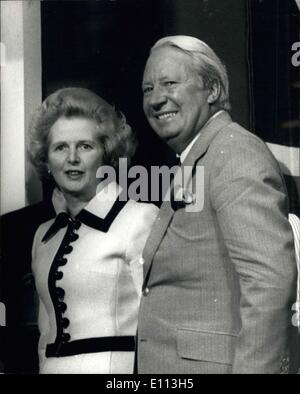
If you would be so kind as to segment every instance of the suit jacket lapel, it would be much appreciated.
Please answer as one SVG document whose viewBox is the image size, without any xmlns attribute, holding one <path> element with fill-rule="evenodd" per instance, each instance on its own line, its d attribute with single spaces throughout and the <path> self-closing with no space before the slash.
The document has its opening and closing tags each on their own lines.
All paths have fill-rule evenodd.
<svg viewBox="0 0 300 394">
<path fill-rule="evenodd" d="M 183 163 L 183 166 L 194 166 L 195 162 L 199 160 L 206 152 L 208 150 L 209 146 L 212 141 L 222 128 L 223 128 L 232 122 L 230 115 L 226 112 L 222 111 L 214 118 L 208 121 L 206 125 L 202 129 L 198 138 L 195 142 Z"/>
<path fill-rule="evenodd" d="M 164 201 L 161 206 L 158 216 L 152 228 L 152 230 L 145 246 L 143 253 L 143 257 L 145 261 L 144 266 L 144 279 L 143 290 L 147 285 L 154 256 L 167 230 L 169 224 L 174 214 L 170 201 Z M 199 137 L 195 142 L 182 165 L 194 167 L 196 163 L 206 152 L 211 142 L 222 128 L 232 122 L 230 115 L 227 112 L 223 111 L 214 118 L 207 122 L 201 131 Z"/>
<path fill-rule="evenodd" d="M 150 272 L 154 256 L 171 220 L 174 213 L 173 209 L 172 209 L 170 201 L 164 201 L 161 206 L 159 213 L 153 226 L 151 232 L 144 249 L 143 253 L 143 257 L 145 261 L 144 266 L 144 283 L 143 290 L 146 285 L 148 277 Z"/>
</svg>

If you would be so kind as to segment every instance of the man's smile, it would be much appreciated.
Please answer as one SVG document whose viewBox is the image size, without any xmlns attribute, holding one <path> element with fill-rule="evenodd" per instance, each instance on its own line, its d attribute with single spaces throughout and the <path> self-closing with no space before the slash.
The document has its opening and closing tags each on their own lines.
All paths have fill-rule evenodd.
<svg viewBox="0 0 300 394">
<path fill-rule="evenodd" d="M 177 115 L 178 111 L 168 111 L 170 112 L 166 112 L 156 115 L 155 114 L 155 118 L 157 118 L 159 120 L 164 120 L 173 118 Z"/>
</svg>

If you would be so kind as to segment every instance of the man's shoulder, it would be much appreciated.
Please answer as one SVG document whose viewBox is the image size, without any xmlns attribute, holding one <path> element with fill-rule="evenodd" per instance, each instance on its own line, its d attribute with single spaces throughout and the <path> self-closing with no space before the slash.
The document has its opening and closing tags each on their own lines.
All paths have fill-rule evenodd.
<svg viewBox="0 0 300 394">
<path fill-rule="evenodd" d="M 232 155 L 237 156 L 241 155 L 245 157 L 261 157 L 268 161 L 274 162 L 274 158 L 272 154 L 266 144 L 259 136 L 248 130 L 239 124 L 235 122 L 231 122 L 231 123 L 222 128 L 216 136 L 212 142 L 211 146 L 218 150 L 218 153 L 221 148 L 223 153 L 229 152 L 231 156 Z"/>
<path fill-rule="evenodd" d="M 245 143 L 258 145 L 265 146 L 264 142 L 261 138 L 238 123 L 236 122 L 231 122 L 223 128 L 220 131 L 217 135 L 215 139 L 217 142 L 228 143 L 237 143 L 241 142 Z"/>
<path fill-rule="evenodd" d="M 277 184 L 279 189 L 283 189 L 283 180 L 279 164 L 278 162 L 263 140 L 237 123 L 232 122 L 220 130 L 211 143 L 208 152 L 208 163 L 210 163 L 210 170 L 216 174 L 223 173 L 227 171 L 227 175 L 232 179 L 234 177 L 245 177 L 250 176 L 260 179 L 263 175 L 272 177 L 273 181 Z"/>
<path fill-rule="evenodd" d="M 39 226 L 41 224 L 48 221 L 55 216 L 55 212 L 52 203 L 49 201 L 44 201 L 39 203 L 22 208 L 5 214 L 1 216 L 0 222 L 2 237 L 10 238 L 12 234 L 14 239 L 19 235 L 26 238 L 27 236 L 30 237 L 31 233 L 34 233 Z"/>
<path fill-rule="evenodd" d="M 54 209 L 51 203 L 45 201 L 22 208 L 8 213 L 2 216 L 0 223 L 1 263 L 0 263 L 8 276 L 12 275 L 16 278 L 25 273 L 30 272 L 32 241 L 33 243 L 34 236 L 39 226 L 48 221 L 55 216 Z M 14 274 L 10 271 L 13 270 Z"/>
<path fill-rule="evenodd" d="M 18 222 L 23 222 L 27 220 L 34 221 L 43 222 L 48 220 L 55 215 L 52 203 L 49 201 L 43 201 L 38 203 L 21 208 L 7 213 L 1 216 L 1 223 Z"/>
</svg>

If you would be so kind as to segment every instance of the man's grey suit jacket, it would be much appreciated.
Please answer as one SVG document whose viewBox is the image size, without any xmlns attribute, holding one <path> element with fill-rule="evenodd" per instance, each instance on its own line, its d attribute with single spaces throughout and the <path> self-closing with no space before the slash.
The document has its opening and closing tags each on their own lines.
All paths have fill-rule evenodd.
<svg viewBox="0 0 300 394">
<path fill-rule="evenodd" d="M 200 212 L 189 212 L 183 207 L 174 211 L 168 201 L 164 201 L 144 250 L 144 294 L 141 301 L 138 330 L 138 373 L 200 373 L 275 373 L 280 371 L 280 365 L 286 354 L 291 305 L 294 301 L 296 267 L 292 232 L 287 218 L 288 212 L 286 190 L 278 164 L 264 143 L 254 135 L 233 122 L 227 112 L 221 112 L 204 127 L 184 162 L 185 166 L 204 166 L 204 206 Z"/>
</svg>

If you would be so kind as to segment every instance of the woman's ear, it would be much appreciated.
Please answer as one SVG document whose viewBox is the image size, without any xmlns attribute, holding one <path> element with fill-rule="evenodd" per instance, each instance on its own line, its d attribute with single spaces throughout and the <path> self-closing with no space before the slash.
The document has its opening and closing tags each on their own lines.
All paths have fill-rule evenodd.
<svg viewBox="0 0 300 394">
<path fill-rule="evenodd" d="M 219 81 L 215 80 L 212 84 L 210 88 L 210 92 L 208 96 L 207 101 L 209 104 L 213 104 L 218 100 L 220 93 L 220 85 Z"/>
</svg>

